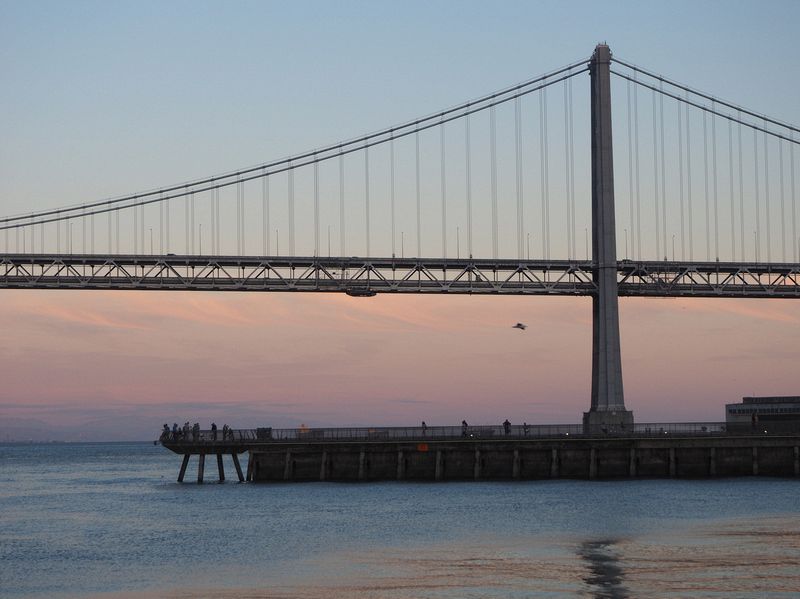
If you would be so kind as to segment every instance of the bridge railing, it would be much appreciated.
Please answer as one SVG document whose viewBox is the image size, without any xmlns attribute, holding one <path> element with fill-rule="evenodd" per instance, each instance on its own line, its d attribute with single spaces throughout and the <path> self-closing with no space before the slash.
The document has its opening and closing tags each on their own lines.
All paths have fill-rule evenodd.
<svg viewBox="0 0 800 599">
<path fill-rule="evenodd" d="M 492 425 L 388 427 L 296 428 L 292 429 L 279 429 L 266 427 L 251 429 L 206 430 L 171 433 L 162 433 L 161 442 L 181 444 L 252 444 L 278 442 L 376 441 L 413 441 L 418 442 L 457 439 L 503 439 L 593 437 L 606 435 L 617 437 L 713 436 L 740 434 L 773 434 L 780 431 L 770 431 L 764 426 L 752 431 L 750 427 L 731 429 L 725 422 L 693 422 L 689 423 L 637 423 L 630 427 L 601 428 L 587 433 L 581 424 L 538 424 Z"/>
</svg>

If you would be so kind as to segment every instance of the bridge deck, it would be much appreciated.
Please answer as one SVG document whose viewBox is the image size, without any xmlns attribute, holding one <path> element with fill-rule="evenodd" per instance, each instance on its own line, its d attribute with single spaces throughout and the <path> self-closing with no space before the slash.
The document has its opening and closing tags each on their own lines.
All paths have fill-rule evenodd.
<svg viewBox="0 0 800 599">
<path fill-rule="evenodd" d="M 89 289 L 343 292 L 355 296 L 369 296 L 379 293 L 404 293 L 590 296 L 596 294 L 595 265 L 591 261 L 382 258 L 330 258 L 296 257 L 155 255 L 90 255 L 0 254 L 0 288 L 27 289 Z M 725 262 L 636 262 L 624 260 L 616 262 L 619 296 L 666 297 L 713 297 L 800 298 L 800 264 L 729 263 Z"/>
</svg>

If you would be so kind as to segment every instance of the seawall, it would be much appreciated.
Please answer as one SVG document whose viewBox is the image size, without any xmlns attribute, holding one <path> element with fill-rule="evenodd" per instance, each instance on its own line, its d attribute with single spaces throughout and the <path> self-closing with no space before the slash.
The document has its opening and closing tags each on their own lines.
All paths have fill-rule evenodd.
<svg viewBox="0 0 800 599">
<path fill-rule="evenodd" d="M 653 438 L 612 438 L 479 440 L 475 439 L 402 442 L 392 441 L 265 443 L 251 449 L 246 479 L 257 482 L 341 481 L 345 482 L 403 480 L 418 481 L 520 480 L 554 479 L 695 478 L 746 476 L 800 477 L 800 435 L 781 436 L 748 436 Z"/>
</svg>

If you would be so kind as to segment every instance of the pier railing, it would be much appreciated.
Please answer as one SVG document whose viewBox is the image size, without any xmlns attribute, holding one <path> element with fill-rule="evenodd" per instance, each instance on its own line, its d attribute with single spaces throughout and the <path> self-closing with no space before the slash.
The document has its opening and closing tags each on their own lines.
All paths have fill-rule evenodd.
<svg viewBox="0 0 800 599">
<path fill-rule="evenodd" d="M 442 440 L 473 439 L 504 439 L 594 437 L 607 435 L 617 437 L 713 436 L 747 434 L 767 435 L 786 431 L 770 431 L 765 425 L 757 428 L 743 427 L 732 429 L 724 422 L 696 422 L 692 423 L 637 423 L 630 427 L 602 428 L 587 434 L 582 424 L 543 425 L 539 424 L 458 426 L 372 427 L 310 428 L 279 429 L 266 427 L 250 429 L 209 430 L 168 432 L 161 433 L 161 441 L 169 444 L 200 443 L 242 445 L 283 442 L 370 441 L 414 441 L 418 442 Z"/>
</svg>

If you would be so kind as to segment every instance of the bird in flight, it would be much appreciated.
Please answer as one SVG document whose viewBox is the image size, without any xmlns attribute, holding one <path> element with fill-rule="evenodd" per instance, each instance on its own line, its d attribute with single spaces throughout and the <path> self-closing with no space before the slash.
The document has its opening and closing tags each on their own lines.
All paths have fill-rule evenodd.
<svg viewBox="0 0 800 599">
<path fill-rule="evenodd" d="M 523 330 L 527 329 L 527 325 L 519 322 L 512 326 L 512 328 Z"/>
</svg>

